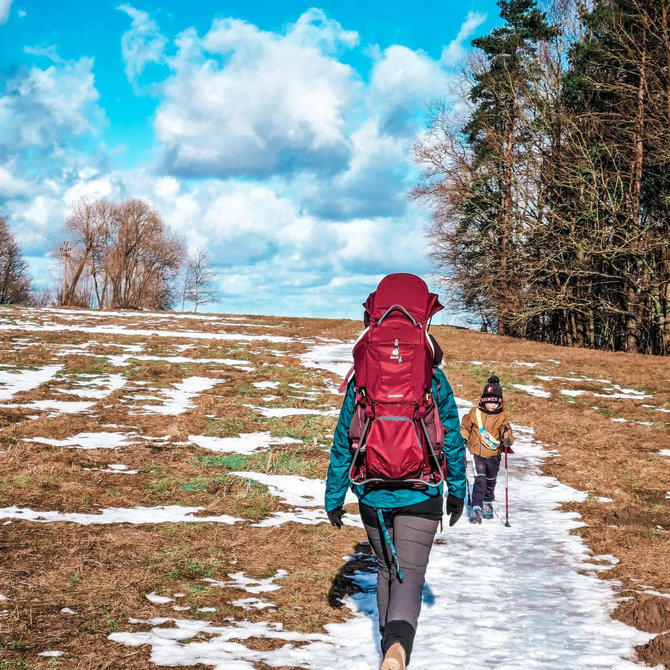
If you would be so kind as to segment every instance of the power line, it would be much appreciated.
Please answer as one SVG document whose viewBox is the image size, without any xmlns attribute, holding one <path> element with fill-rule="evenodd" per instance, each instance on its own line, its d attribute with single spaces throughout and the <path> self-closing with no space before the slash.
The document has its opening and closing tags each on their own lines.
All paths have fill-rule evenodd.
<svg viewBox="0 0 670 670">
<path fill-rule="evenodd" d="M 14 224 L 18 227 L 23 227 L 44 240 L 55 245 L 60 244 L 61 240 L 46 233 L 35 224 L 31 223 L 21 216 L 17 214 L 4 203 L 0 202 L 0 209 L 7 213 L 9 218 L 9 222 Z"/>
</svg>

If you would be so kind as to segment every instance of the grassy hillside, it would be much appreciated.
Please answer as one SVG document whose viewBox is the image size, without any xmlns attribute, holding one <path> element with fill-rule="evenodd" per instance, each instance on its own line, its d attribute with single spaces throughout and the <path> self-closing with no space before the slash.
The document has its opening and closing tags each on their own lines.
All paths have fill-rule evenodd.
<svg viewBox="0 0 670 670">
<path fill-rule="evenodd" d="M 265 482 L 233 473 L 246 472 L 324 479 L 339 400 L 332 392 L 339 382 L 336 374 L 303 365 L 300 356 L 315 346 L 355 338 L 361 324 L 343 320 L 98 313 L 63 310 L 1 309 L 0 314 L 0 476 L 1 572 L 0 669 L 41 668 L 148 668 L 148 648 L 129 648 L 107 638 L 133 618 L 165 617 L 166 598 L 191 616 L 220 624 L 243 613 L 246 621 L 280 623 L 287 629 L 311 634 L 346 615 L 337 598 L 354 587 L 348 578 L 358 564 L 343 562 L 363 537 L 360 528 L 348 525 L 339 533 L 319 521 L 316 508 L 282 524 L 296 509 Z M 622 596 L 632 596 L 616 612 L 622 619 L 657 634 L 670 629 L 670 613 L 644 592 L 670 593 L 670 458 L 659 453 L 670 448 L 670 361 L 659 358 L 561 348 L 438 326 L 432 330 L 445 352 L 445 371 L 457 396 L 476 401 L 491 371 L 503 380 L 506 406 L 514 422 L 533 427 L 539 440 L 557 453 L 544 468 L 562 482 L 589 493 L 584 503 L 570 503 L 588 525 L 576 530 L 596 554 L 614 554 L 620 561 L 601 578 L 618 580 Z M 21 521 L 34 513 L 99 515 L 103 509 L 111 521 L 132 513 L 132 523 L 90 524 L 92 517 L 56 517 L 81 523 Z M 256 592 L 257 602 L 239 603 L 250 595 L 240 588 L 240 579 L 281 581 L 282 589 Z M 155 512 L 138 510 L 161 507 L 165 514 L 182 514 L 180 523 L 142 523 Z M 246 645 L 265 650 L 280 641 L 260 636 Z M 36 656 L 41 650 L 66 650 L 68 660 Z M 248 441 L 233 448 L 223 439 L 241 436 Z M 519 551 L 542 551 L 542 547 L 519 547 Z"/>
</svg>

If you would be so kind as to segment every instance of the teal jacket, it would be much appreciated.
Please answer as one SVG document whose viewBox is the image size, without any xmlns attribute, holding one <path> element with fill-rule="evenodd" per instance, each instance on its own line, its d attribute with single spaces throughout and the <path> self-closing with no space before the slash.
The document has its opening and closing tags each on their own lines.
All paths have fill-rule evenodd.
<svg viewBox="0 0 670 670">
<path fill-rule="evenodd" d="M 446 430 L 446 436 L 443 450 L 446 460 L 448 493 L 462 499 L 466 493 L 465 468 L 465 443 L 460 431 L 460 421 L 452 389 L 441 369 L 434 367 L 432 382 L 433 397 L 436 398 L 440 418 Z M 353 455 L 350 453 L 348 432 L 353 416 L 355 403 L 354 380 L 352 379 L 348 386 L 334 435 L 326 483 L 325 508 L 328 511 L 341 507 L 344 502 L 347 490 L 350 485 L 348 474 Z M 372 507 L 381 509 L 407 506 L 424 501 L 432 497 L 443 495 L 443 485 L 428 488 L 424 490 L 371 488 L 363 485 L 351 486 L 359 501 Z"/>
</svg>

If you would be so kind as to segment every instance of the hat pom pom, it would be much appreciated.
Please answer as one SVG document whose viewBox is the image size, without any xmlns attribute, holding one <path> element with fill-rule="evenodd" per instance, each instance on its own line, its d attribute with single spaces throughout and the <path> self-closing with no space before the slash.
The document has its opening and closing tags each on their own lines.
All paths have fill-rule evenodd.
<svg viewBox="0 0 670 670">
<path fill-rule="evenodd" d="M 494 375 L 488 378 L 488 383 L 493 384 L 495 384 L 499 383 L 499 378 L 496 376 Z"/>
</svg>

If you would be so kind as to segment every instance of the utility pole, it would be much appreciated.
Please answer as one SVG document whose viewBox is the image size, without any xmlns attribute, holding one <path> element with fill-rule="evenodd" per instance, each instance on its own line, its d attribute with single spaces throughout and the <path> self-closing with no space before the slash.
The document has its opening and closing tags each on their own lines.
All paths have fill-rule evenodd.
<svg viewBox="0 0 670 670">
<path fill-rule="evenodd" d="M 62 295 L 61 301 L 64 306 L 66 303 L 67 284 L 68 274 L 68 264 L 70 251 L 72 250 L 67 240 L 60 247 L 59 249 L 63 257 L 63 272 Z"/>
</svg>

